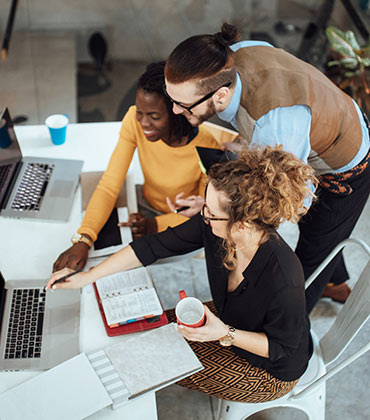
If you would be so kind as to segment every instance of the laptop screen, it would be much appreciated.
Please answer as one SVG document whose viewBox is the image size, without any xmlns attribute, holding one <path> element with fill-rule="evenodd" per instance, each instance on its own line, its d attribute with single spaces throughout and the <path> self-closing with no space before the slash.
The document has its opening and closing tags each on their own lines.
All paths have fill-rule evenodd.
<svg viewBox="0 0 370 420">
<path fill-rule="evenodd" d="M 0 271 L 0 334 L 1 332 L 1 328 L 3 315 L 5 303 L 5 281 Z"/>
<path fill-rule="evenodd" d="M 0 117 L 0 203 L 2 203 L 9 187 L 11 186 L 11 181 L 16 171 L 17 164 L 21 161 L 22 155 L 16 136 L 11 118 L 8 110 L 6 107 Z"/>
</svg>

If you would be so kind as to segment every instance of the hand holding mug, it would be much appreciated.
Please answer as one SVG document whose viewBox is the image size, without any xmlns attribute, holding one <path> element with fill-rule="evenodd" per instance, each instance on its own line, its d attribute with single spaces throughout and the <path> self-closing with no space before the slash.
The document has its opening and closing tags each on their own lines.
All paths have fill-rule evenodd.
<svg viewBox="0 0 370 420">
<path fill-rule="evenodd" d="M 181 299 L 176 306 L 175 312 L 176 314 L 178 326 L 178 330 L 187 340 L 200 342 L 215 341 L 225 336 L 228 332 L 228 326 L 224 323 L 215 315 L 211 311 L 207 306 L 201 303 L 198 299 L 187 297 L 185 291 L 180 291 L 180 297 Z"/>
<path fill-rule="evenodd" d="M 195 328 L 203 326 L 205 322 L 205 315 L 204 306 L 201 301 L 196 298 L 187 296 L 184 290 L 179 291 L 180 301 L 176 304 L 175 312 L 178 324 L 183 325 L 187 327 Z"/>
</svg>

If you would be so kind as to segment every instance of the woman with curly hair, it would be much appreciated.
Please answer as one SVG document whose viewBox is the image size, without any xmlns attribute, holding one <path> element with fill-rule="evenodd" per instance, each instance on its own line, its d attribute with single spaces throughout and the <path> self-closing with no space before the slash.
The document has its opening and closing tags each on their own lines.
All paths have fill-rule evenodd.
<svg viewBox="0 0 370 420">
<path fill-rule="evenodd" d="M 179 326 L 179 331 L 187 339 L 203 365 L 203 370 L 182 380 L 178 384 L 220 398 L 244 402 L 262 402 L 275 399 L 287 393 L 294 387 L 305 370 L 312 353 L 312 343 L 309 320 L 305 308 L 304 274 L 299 259 L 275 230 L 284 221 L 297 221 L 305 213 L 304 202 L 310 191 L 308 185 L 316 182 L 312 168 L 288 152 L 268 147 L 244 152 L 238 160 L 214 165 L 209 172 L 205 201 L 202 212 L 180 225 L 164 232 L 140 238 L 87 273 L 76 274 L 66 282 L 57 284 L 55 288 L 71 288 L 82 287 L 114 272 L 152 263 L 158 259 L 191 251 L 204 246 L 210 287 L 213 301 L 205 305 L 206 321 L 204 326 L 196 328 Z M 66 269 L 52 275 L 47 287 L 51 288 L 55 280 L 71 272 Z M 168 311 L 169 319 L 174 320 L 173 311 Z"/>
</svg>

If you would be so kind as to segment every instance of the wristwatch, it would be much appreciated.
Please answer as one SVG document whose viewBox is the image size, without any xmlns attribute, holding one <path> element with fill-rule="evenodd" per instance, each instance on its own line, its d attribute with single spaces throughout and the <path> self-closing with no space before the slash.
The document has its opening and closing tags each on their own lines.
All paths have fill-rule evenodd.
<svg viewBox="0 0 370 420">
<path fill-rule="evenodd" d="M 235 336 L 235 331 L 236 331 L 234 327 L 228 326 L 228 331 L 227 335 L 224 336 L 219 339 L 219 343 L 223 346 L 231 346 L 233 343 Z"/>
<path fill-rule="evenodd" d="M 92 242 L 88 237 L 83 234 L 76 233 L 72 236 L 71 240 L 73 244 L 83 243 L 87 245 L 90 249 L 92 245 Z"/>
</svg>

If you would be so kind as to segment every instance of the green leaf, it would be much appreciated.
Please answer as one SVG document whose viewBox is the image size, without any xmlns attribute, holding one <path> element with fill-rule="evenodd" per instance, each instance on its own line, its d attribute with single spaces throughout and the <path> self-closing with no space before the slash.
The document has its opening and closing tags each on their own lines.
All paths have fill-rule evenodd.
<svg viewBox="0 0 370 420">
<path fill-rule="evenodd" d="M 330 61 L 327 63 L 328 67 L 338 66 L 340 65 L 340 61 L 336 60 L 332 60 L 334 61 Z"/>
<path fill-rule="evenodd" d="M 334 27 L 330 26 L 325 31 L 329 41 L 333 49 L 339 53 L 344 56 L 351 57 L 356 57 L 356 54 L 352 46 L 346 38 L 346 34 L 338 29 Z"/>
<path fill-rule="evenodd" d="M 369 67 L 370 65 L 370 58 L 368 57 L 360 57 L 359 60 L 365 67 Z"/>
<path fill-rule="evenodd" d="M 361 60 L 361 58 L 360 58 L 344 57 L 339 60 L 340 64 L 347 68 L 351 68 L 353 69 L 357 68 L 358 64 L 359 64 L 359 60 Z"/>
<path fill-rule="evenodd" d="M 351 31 L 347 31 L 344 33 L 345 39 L 351 46 L 354 50 L 359 50 L 360 48 L 360 46 L 357 41 L 353 32 Z"/>
<path fill-rule="evenodd" d="M 351 78 L 355 76 L 357 74 L 354 72 L 348 72 L 350 71 L 346 72 L 345 71 L 344 76 L 347 78 Z"/>
</svg>

